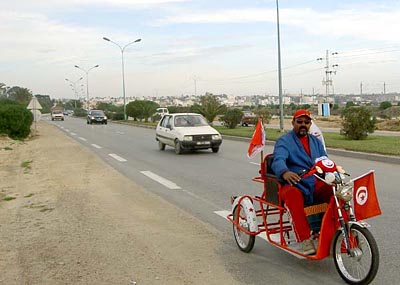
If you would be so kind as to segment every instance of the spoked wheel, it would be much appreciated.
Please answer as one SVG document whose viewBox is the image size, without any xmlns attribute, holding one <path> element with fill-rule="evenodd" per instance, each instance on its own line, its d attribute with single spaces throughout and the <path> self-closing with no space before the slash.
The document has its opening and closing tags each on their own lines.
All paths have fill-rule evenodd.
<svg viewBox="0 0 400 285">
<path fill-rule="evenodd" d="M 337 231 L 333 240 L 334 241 L 333 246 L 334 261 L 337 270 L 346 283 L 351 284 L 369 284 L 375 277 L 377 273 L 379 265 L 379 253 L 376 241 L 368 229 L 359 226 L 359 225 L 354 224 L 350 227 L 349 240 L 351 251 L 350 255 L 347 253 L 342 233 L 341 231 Z"/>
<path fill-rule="evenodd" d="M 253 249 L 255 242 L 255 236 L 253 235 L 249 235 L 242 231 L 234 224 L 233 225 L 233 231 L 235 239 L 236 242 L 240 250 L 247 253 L 251 251 Z M 245 208 L 238 205 L 239 206 L 236 206 L 233 212 L 233 218 L 235 222 L 237 217 L 239 214 L 239 225 L 249 231 L 250 227 L 246 217 L 248 216 L 245 212 Z M 240 207 L 240 213 L 238 210 Z"/>
</svg>

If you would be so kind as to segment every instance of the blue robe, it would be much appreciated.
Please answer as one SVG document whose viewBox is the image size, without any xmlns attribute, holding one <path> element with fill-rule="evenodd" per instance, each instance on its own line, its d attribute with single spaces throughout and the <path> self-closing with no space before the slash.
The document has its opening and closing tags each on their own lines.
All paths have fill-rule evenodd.
<svg viewBox="0 0 400 285">
<path fill-rule="evenodd" d="M 327 156 L 326 152 L 321 142 L 317 138 L 312 135 L 308 135 L 309 141 L 309 145 L 311 156 L 307 154 L 301 142 L 293 130 L 277 139 L 273 153 L 274 157 L 272 165 L 272 169 L 279 179 L 282 184 L 287 184 L 287 182 L 282 180 L 282 174 L 289 170 L 296 173 L 299 173 L 304 170 L 309 170 L 314 164 L 316 159 L 322 156 Z M 305 206 L 311 205 L 313 202 L 313 194 L 315 186 L 315 180 L 313 176 L 308 177 L 303 179 L 298 183 L 295 186 L 303 192 Z"/>
</svg>

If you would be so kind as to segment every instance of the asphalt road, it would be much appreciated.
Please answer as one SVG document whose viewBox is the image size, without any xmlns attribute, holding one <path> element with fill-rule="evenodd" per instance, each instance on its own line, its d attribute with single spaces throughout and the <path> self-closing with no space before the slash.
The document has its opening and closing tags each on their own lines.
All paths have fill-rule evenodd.
<svg viewBox="0 0 400 285">
<path fill-rule="evenodd" d="M 230 210 L 230 196 L 244 194 L 259 195 L 262 191 L 262 184 L 252 182 L 251 178 L 258 175 L 259 157 L 250 161 L 246 156 L 248 144 L 240 141 L 224 140 L 219 153 L 215 154 L 210 150 L 176 156 L 173 149 L 167 147 L 165 151 L 158 151 L 154 130 L 111 123 L 107 125 L 88 125 L 81 119 L 68 117 L 63 122 L 49 122 L 58 126 L 60 130 L 97 154 L 106 162 L 147 190 L 155 193 L 201 220 L 214 226 L 220 233 L 225 245 L 221 248 L 209 250 L 217 251 L 231 273 L 244 284 L 344 284 L 335 269 L 332 258 L 328 258 L 321 261 L 301 260 L 278 249 L 257 238 L 255 247 L 251 253 L 247 254 L 240 252 L 234 241 L 231 224 L 220 215 Z M 400 277 L 400 273 L 397 269 L 399 261 L 400 244 L 396 241 L 400 235 L 400 227 L 397 219 L 400 215 L 400 208 L 397 204 L 400 199 L 400 193 L 397 178 L 400 172 L 400 165 L 361 159 L 332 155 L 332 159 L 342 166 L 355 178 L 371 169 L 375 169 L 375 174 L 382 215 L 369 220 L 372 226 L 371 230 L 377 241 L 380 251 L 381 262 L 379 272 L 373 284 L 397 284 Z M 267 146 L 265 152 L 272 152 L 272 146 Z"/>
</svg>

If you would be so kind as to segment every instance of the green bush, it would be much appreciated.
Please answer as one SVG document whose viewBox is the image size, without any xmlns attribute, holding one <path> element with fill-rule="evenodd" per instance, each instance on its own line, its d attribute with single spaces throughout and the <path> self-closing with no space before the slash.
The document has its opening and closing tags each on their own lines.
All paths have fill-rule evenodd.
<svg viewBox="0 0 400 285">
<path fill-rule="evenodd" d="M 348 138 L 354 140 L 361 140 L 366 138 L 369 133 L 373 133 L 376 127 L 376 118 L 371 116 L 371 112 L 367 108 L 363 107 L 353 106 L 354 107 L 349 107 L 344 110 L 342 115 L 343 121 L 342 123 L 343 127 L 341 130 L 341 134 L 345 135 Z"/>
<path fill-rule="evenodd" d="M 0 104 L 0 133 L 8 135 L 11 139 L 22 139 L 27 137 L 30 133 L 30 128 L 33 121 L 33 114 L 27 109 L 23 106 L 18 104 L 10 104 L 6 102 L 2 101 Z"/>
<path fill-rule="evenodd" d="M 74 109 L 74 116 L 79 117 L 86 117 L 87 115 L 87 111 L 81 108 L 78 108 Z"/>
<path fill-rule="evenodd" d="M 234 129 L 241 121 L 243 116 L 243 112 L 239 109 L 235 108 L 236 109 L 231 109 L 226 112 L 225 115 L 222 116 L 220 120 L 223 122 L 226 127 L 230 129 Z"/>
<path fill-rule="evenodd" d="M 115 112 L 105 111 L 105 113 L 108 119 L 115 120 L 124 120 L 124 113 L 122 112 Z"/>
</svg>

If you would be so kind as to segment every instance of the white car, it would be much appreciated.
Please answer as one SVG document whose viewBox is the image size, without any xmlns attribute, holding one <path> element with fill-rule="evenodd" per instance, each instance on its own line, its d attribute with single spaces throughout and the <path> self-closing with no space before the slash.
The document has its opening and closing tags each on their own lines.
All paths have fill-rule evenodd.
<svg viewBox="0 0 400 285">
<path fill-rule="evenodd" d="M 164 150 L 166 145 L 174 147 L 177 154 L 181 154 L 185 150 L 211 149 L 214 153 L 217 153 L 222 142 L 222 137 L 220 133 L 209 125 L 207 121 L 202 115 L 194 113 L 175 113 L 173 114 L 165 114 L 158 124 L 156 130 L 156 141 L 158 141 L 159 149 Z"/>
<path fill-rule="evenodd" d="M 51 119 L 52 121 L 56 120 L 60 120 L 64 121 L 64 115 L 62 110 L 55 110 L 51 112 Z"/>
</svg>

